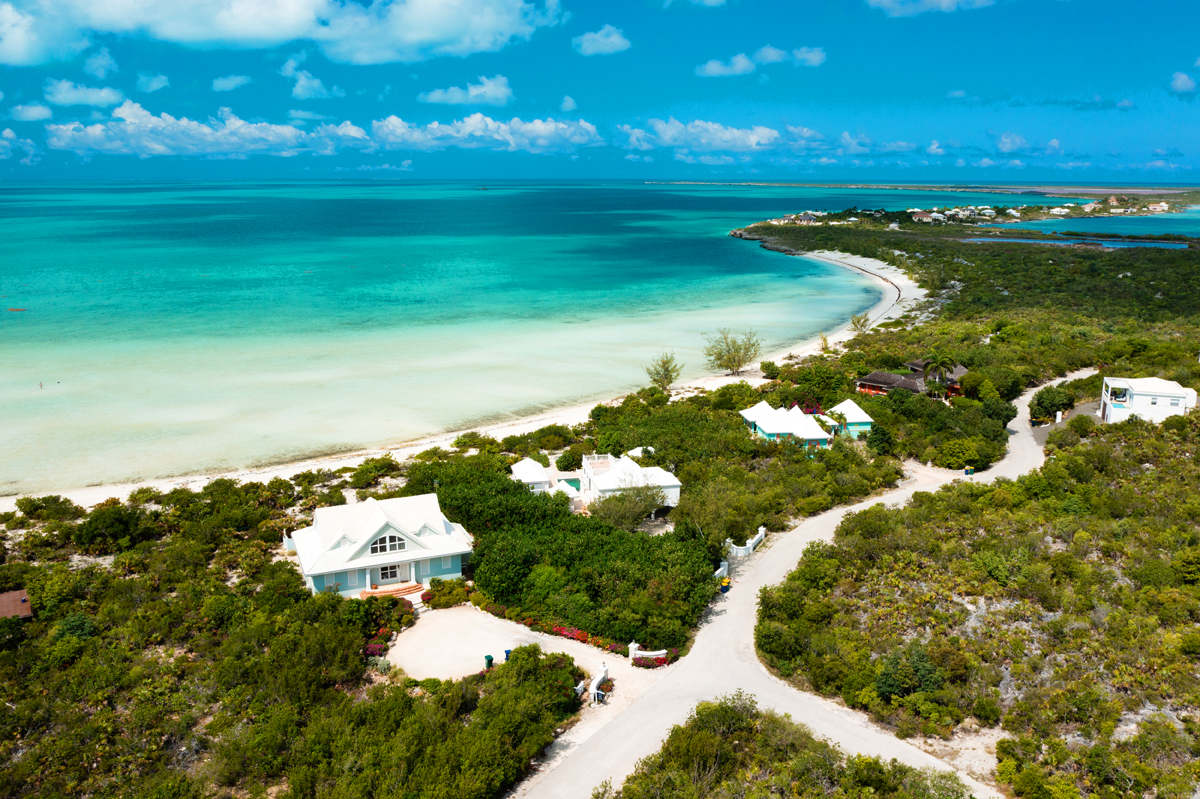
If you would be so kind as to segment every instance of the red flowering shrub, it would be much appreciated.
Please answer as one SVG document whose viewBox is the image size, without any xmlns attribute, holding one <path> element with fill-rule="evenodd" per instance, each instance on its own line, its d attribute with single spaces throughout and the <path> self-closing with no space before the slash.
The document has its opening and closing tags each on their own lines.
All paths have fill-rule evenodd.
<svg viewBox="0 0 1200 799">
<path fill-rule="evenodd" d="M 646 657 L 633 658 L 632 664 L 636 667 L 650 669 L 665 666 L 677 659 L 679 655 L 678 649 L 673 648 L 668 650 L 666 656 L 652 658 Z"/>
</svg>

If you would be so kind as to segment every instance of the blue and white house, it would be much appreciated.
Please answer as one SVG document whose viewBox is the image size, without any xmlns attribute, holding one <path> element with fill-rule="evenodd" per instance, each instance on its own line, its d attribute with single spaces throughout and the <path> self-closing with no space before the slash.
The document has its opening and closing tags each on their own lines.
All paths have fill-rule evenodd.
<svg viewBox="0 0 1200 799">
<path fill-rule="evenodd" d="M 791 439 L 801 444 L 824 448 L 829 446 L 832 437 L 813 416 L 804 414 L 801 409 L 794 407 L 789 410 L 773 408 L 764 400 L 756 405 L 740 412 L 747 425 L 755 435 L 771 441 L 787 439 Z"/>
<path fill-rule="evenodd" d="M 436 493 L 417 496 L 379 500 L 372 498 L 357 504 L 320 508 L 315 511 L 313 525 L 295 532 L 284 545 L 294 547 L 306 585 L 315 593 L 332 590 L 348 598 L 356 597 L 365 589 L 405 583 L 428 585 L 432 578 L 452 579 L 462 576 L 462 566 L 469 561 L 474 539 L 461 525 L 450 522 L 441 511 Z"/>
<path fill-rule="evenodd" d="M 841 431 L 853 439 L 857 439 L 869 434 L 874 420 L 852 400 L 848 399 L 830 409 L 830 413 L 839 413 L 845 418 L 845 424 L 840 426 Z"/>
</svg>

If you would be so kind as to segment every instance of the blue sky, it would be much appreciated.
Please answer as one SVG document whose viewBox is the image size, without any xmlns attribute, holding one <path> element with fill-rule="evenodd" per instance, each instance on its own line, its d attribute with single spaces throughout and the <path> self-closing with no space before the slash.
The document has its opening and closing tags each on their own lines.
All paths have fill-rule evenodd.
<svg viewBox="0 0 1200 799">
<path fill-rule="evenodd" d="M 1195 182 L 1200 160 L 1200 2 L 1167 0 L 1135 7 L 1113 0 L 662 0 L 607 2 L 492 0 L 231 0 L 0 0 L 0 179 L 364 177 L 415 178 L 627 178 L 722 180 L 850 180 Z"/>
</svg>

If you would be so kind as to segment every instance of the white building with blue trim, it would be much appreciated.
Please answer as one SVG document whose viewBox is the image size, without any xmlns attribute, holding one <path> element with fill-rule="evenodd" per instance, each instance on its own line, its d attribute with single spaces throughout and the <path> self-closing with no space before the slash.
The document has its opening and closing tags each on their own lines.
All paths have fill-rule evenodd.
<svg viewBox="0 0 1200 799">
<path fill-rule="evenodd" d="M 432 578 L 452 579 L 462 576 L 462 566 L 469 561 L 474 539 L 462 526 L 449 521 L 442 512 L 435 493 L 417 496 L 379 500 L 372 498 L 357 504 L 319 508 L 314 513 L 313 525 L 295 532 L 284 544 L 295 550 L 306 585 L 314 592 L 331 590 L 345 597 L 356 597 L 365 589 L 405 583 L 428 585 Z"/>
<path fill-rule="evenodd" d="M 751 432 L 757 436 L 772 441 L 789 439 L 801 444 L 824 448 L 829 447 L 832 437 L 813 416 L 804 414 L 802 410 L 796 407 L 789 410 L 773 408 L 763 400 L 756 405 L 740 412 Z"/>
</svg>

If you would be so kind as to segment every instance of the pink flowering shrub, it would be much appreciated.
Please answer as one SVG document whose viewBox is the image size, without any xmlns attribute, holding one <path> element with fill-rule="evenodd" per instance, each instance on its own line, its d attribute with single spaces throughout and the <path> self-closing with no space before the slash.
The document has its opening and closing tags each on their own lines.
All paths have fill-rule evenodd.
<svg viewBox="0 0 1200 799">
<path fill-rule="evenodd" d="M 652 658 L 646 657 L 638 657 L 633 659 L 632 664 L 636 667 L 650 669 L 665 666 L 679 658 L 679 653 L 678 649 L 673 648 L 668 650 L 666 656 Z"/>
</svg>

